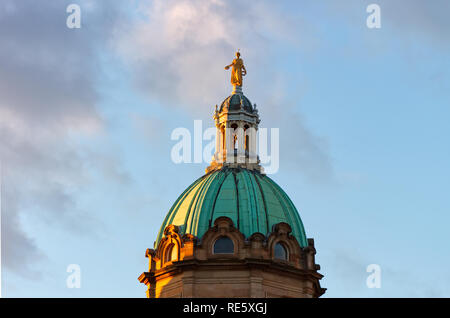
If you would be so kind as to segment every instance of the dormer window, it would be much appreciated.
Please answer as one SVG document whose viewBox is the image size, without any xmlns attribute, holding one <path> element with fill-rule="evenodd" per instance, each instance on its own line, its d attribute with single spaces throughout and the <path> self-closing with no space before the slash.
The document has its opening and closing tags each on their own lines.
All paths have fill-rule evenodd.
<svg viewBox="0 0 450 318">
<path fill-rule="evenodd" d="M 234 252 L 234 243 L 229 237 L 223 236 L 221 237 L 220 237 L 215 241 L 214 246 L 213 253 L 216 254 L 233 254 Z"/>
<path fill-rule="evenodd" d="M 170 244 L 167 248 L 165 254 L 165 262 L 169 262 L 176 261 L 177 259 L 177 246 L 176 248 L 175 244 Z"/>
<path fill-rule="evenodd" d="M 275 259 L 284 260 L 288 260 L 288 254 L 287 250 L 283 244 L 282 243 L 278 243 L 275 245 L 274 252 Z"/>
</svg>

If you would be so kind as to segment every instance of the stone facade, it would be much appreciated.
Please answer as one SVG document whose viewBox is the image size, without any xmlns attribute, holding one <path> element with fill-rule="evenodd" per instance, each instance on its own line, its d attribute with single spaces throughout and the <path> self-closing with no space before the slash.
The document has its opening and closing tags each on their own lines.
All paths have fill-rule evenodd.
<svg viewBox="0 0 450 318">
<path fill-rule="evenodd" d="M 321 267 L 315 263 L 315 252 L 313 239 L 308 239 L 308 246 L 302 248 L 291 234 L 291 227 L 286 223 L 280 223 L 273 226 L 272 231 L 267 237 L 260 233 L 255 233 L 247 238 L 235 227 L 231 219 L 224 217 L 220 217 L 215 220 L 214 224 L 203 236 L 201 241 L 192 235 L 186 234 L 181 237 L 177 226 L 171 225 L 167 226 L 164 231 L 164 236 L 157 246 L 156 250 L 148 249 L 145 256 L 149 258 L 149 271 L 140 274 L 139 281 L 147 285 L 147 297 L 151 298 L 168 297 L 225 297 L 229 298 L 238 297 L 257 297 L 261 298 L 270 297 L 320 297 L 326 290 L 320 287 L 319 281 L 323 276 L 317 272 Z M 219 239 L 231 240 L 231 250 L 226 253 L 219 253 L 216 245 Z M 282 258 L 275 253 L 276 248 L 280 249 Z"/>
</svg>

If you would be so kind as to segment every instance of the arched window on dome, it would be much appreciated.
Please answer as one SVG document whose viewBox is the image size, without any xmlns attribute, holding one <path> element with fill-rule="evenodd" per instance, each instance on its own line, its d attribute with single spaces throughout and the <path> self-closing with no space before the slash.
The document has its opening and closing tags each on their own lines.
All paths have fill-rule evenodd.
<svg viewBox="0 0 450 318">
<path fill-rule="evenodd" d="M 214 244 L 213 253 L 216 254 L 233 254 L 234 252 L 234 243 L 229 237 L 223 236 L 217 239 Z"/>
<path fill-rule="evenodd" d="M 164 260 L 166 263 L 169 262 L 176 261 L 177 259 L 177 249 L 176 245 L 172 243 L 166 248 Z"/>
<path fill-rule="evenodd" d="M 274 253 L 275 259 L 284 260 L 288 260 L 288 252 L 285 246 L 281 243 L 277 243 L 274 248 Z"/>
</svg>

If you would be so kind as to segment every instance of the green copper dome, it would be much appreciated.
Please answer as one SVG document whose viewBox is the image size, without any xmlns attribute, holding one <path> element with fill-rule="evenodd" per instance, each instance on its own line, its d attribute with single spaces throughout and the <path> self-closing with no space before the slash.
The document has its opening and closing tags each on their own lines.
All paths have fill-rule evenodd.
<svg viewBox="0 0 450 318">
<path fill-rule="evenodd" d="M 303 225 L 297 210 L 285 192 L 270 178 L 255 171 L 240 169 L 223 168 L 208 173 L 195 181 L 182 193 L 173 205 L 166 217 L 160 229 L 155 245 L 156 248 L 161 239 L 165 228 L 171 224 L 179 226 L 180 235 L 191 234 L 200 239 L 218 217 L 225 216 L 233 220 L 235 226 L 247 237 L 257 232 L 267 235 L 272 231 L 272 226 L 281 222 L 288 223 L 292 229 L 292 234 L 303 248 L 308 245 Z"/>
</svg>

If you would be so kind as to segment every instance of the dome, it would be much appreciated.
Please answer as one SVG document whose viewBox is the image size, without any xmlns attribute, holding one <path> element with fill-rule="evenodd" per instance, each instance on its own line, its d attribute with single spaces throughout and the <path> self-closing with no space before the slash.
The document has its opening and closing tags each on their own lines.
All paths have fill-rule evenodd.
<svg viewBox="0 0 450 318">
<path fill-rule="evenodd" d="M 256 171 L 244 169 L 225 167 L 219 170 L 213 170 L 195 181 L 182 193 L 173 205 L 166 217 L 161 227 L 155 243 L 155 249 L 163 235 L 165 228 L 171 224 L 178 226 L 180 235 L 191 234 L 201 240 L 202 236 L 214 223 L 217 218 L 224 216 L 230 218 L 233 222 L 235 227 L 248 238 L 253 234 L 259 232 L 266 236 L 270 234 L 274 225 L 283 222 L 289 224 L 292 229 L 292 233 L 302 248 L 308 245 L 303 225 L 297 210 L 285 192 L 270 178 Z"/>
<path fill-rule="evenodd" d="M 241 109 L 241 101 L 242 103 L 242 108 L 246 111 L 250 113 L 253 113 L 254 111 L 253 107 L 250 101 L 247 97 L 242 94 L 237 93 L 229 96 L 223 101 L 220 107 L 220 112 L 227 110 L 228 111 L 237 111 Z"/>
</svg>

